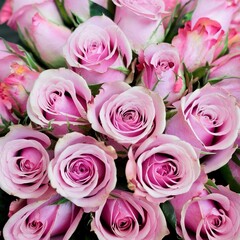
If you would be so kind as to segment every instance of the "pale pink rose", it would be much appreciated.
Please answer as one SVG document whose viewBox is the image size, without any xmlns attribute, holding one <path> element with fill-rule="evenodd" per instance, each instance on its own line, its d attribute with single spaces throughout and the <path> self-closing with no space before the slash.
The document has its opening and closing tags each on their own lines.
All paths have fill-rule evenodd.
<svg viewBox="0 0 240 240">
<path fill-rule="evenodd" d="M 193 10 L 192 21 L 192 28 L 197 23 L 199 19 L 204 18 L 208 18 L 212 20 L 216 21 L 220 24 L 222 29 L 227 33 L 229 29 L 231 21 L 232 21 L 234 13 L 238 10 L 239 6 L 238 0 L 228 0 L 230 1 L 222 0 L 210 0 L 212 1 L 204 0 L 197 0 L 197 5 L 194 11 Z"/>
<path fill-rule="evenodd" d="M 236 97 L 239 104 L 240 104 L 240 77 L 239 79 L 240 73 L 240 51 L 236 51 L 232 50 L 229 54 L 223 56 L 212 63 L 214 67 L 210 69 L 209 79 L 224 79 L 213 85 L 223 88 L 229 92 L 232 95 Z"/>
<path fill-rule="evenodd" d="M 235 149 L 234 143 L 238 135 L 238 131 L 240 122 L 240 115 L 239 108 L 237 105 L 236 99 L 223 89 L 208 84 L 200 89 L 198 89 L 182 98 L 180 102 L 175 105 L 178 112 L 167 122 L 166 133 L 178 136 L 179 138 L 188 142 L 195 147 L 201 149 L 203 155 L 202 156 L 201 161 L 204 166 L 204 168 L 207 173 L 218 169 L 229 161 Z"/>
<path fill-rule="evenodd" d="M 48 136 L 38 131 L 26 126 L 18 125 L 10 126 L 10 132 L 3 137 L 0 138 L 0 149 L 1 153 L 0 160 L 0 176 L 1 180 L 0 184 L 0 188 L 9 194 L 22 198 L 37 198 L 46 192 L 49 187 L 49 180 L 47 174 L 47 170 L 49 162 L 49 155 L 46 149 L 50 146 L 51 142 Z"/>
<path fill-rule="evenodd" d="M 121 144 L 127 144 L 125 145 L 135 144 L 147 138 L 152 135 L 156 135 L 163 132 L 165 125 L 165 107 L 163 101 L 159 95 L 143 87 L 138 86 L 132 87 L 124 82 L 117 82 L 113 83 L 106 83 L 102 85 L 99 93 L 88 106 L 88 119 L 94 130 L 104 134 Z"/>
<path fill-rule="evenodd" d="M 21 58 L 25 58 L 25 53 L 22 51 L 20 51 L 17 45 L 0 39 L 0 65 L 1 69 L 0 76 L 0 115 L 1 119 L 0 122 L 1 124 L 3 119 L 7 121 L 11 121 L 17 124 L 18 118 L 14 112 L 18 112 L 19 115 L 24 115 L 26 111 L 26 104 L 28 97 L 33 85 L 36 78 L 38 77 L 39 73 L 30 69 L 26 64 Z"/>
<path fill-rule="evenodd" d="M 63 50 L 64 51 L 64 55 L 69 66 L 76 72 L 83 76 L 89 84 L 97 84 L 105 82 L 122 81 L 124 80 L 126 76 L 119 68 L 125 69 L 130 65 L 132 58 L 132 52 L 128 41 L 126 37 L 119 27 L 110 19 L 104 15 L 102 16 L 96 16 L 91 18 L 76 28 L 69 38 L 66 45 Z"/>
<path fill-rule="evenodd" d="M 5 83 L 0 82 L 0 126 L 2 129 L 4 121 L 16 123 L 18 122 L 18 119 L 14 112 L 14 110 L 19 111 L 21 111 L 20 110 L 17 104 L 13 98 L 11 94 L 9 86 Z"/>
<path fill-rule="evenodd" d="M 82 22 L 86 21 L 90 16 L 89 1 L 87 0 L 64 0 L 64 6 L 66 11 L 70 17 L 74 16 L 74 15 L 78 17 Z M 107 8 L 108 4 L 108 0 L 95 0 L 91 1 L 105 8 Z"/>
<path fill-rule="evenodd" d="M 231 191 L 226 187 L 221 186 L 217 186 L 217 189 L 209 186 L 207 191 L 202 185 L 202 190 L 198 192 L 193 188 L 191 198 L 189 193 L 176 196 L 171 202 L 176 212 L 178 227 L 178 233 L 186 240 L 200 240 L 204 239 L 219 240 L 238 240 L 240 232 L 240 224 L 239 220 L 240 216 L 240 195 Z"/>
<path fill-rule="evenodd" d="M 91 228 L 96 234 L 99 239 L 114 239 L 112 240 L 127 239 L 135 240 L 156 239 L 161 240 L 164 236 L 168 235 L 169 231 L 168 231 L 165 218 L 159 206 L 156 204 L 146 201 L 144 198 L 134 197 L 131 193 L 119 190 L 114 190 L 109 197 L 104 205 L 103 205 L 95 212 L 93 220 L 91 224 Z"/>
<path fill-rule="evenodd" d="M 179 99 L 183 93 L 185 89 L 185 81 L 184 81 L 182 65 L 180 59 L 177 49 L 170 44 L 166 43 L 161 43 L 157 45 L 153 44 L 149 46 L 143 51 L 139 53 L 139 62 L 143 71 L 142 79 L 145 87 L 158 93 L 164 100 L 168 105 Z"/>
<path fill-rule="evenodd" d="M 69 69 L 61 68 L 59 69 L 51 69 L 43 71 L 39 76 L 34 85 L 29 97 L 27 105 L 27 112 L 31 120 L 45 129 L 50 126 L 53 127 L 53 134 L 60 136 L 68 132 L 69 128 L 77 131 L 81 131 L 81 127 L 88 125 L 86 110 L 87 110 L 87 104 L 91 99 L 91 92 L 87 85 L 86 81 L 81 77 Z"/>
<path fill-rule="evenodd" d="M 1 82 L 6 78 L 13 74 L 14 75 L 21 75 L 24 79 L 24 75 L 28 75 L 26 74 L 30 72 L 30 69 L 32 73 L 34 71 L 33 70 L 29 68 L 24 60 L 22 60 L 26 58 L 26 54 L 21 50 L 20 50 L 18 45 L 4 40 L 0 38 L 0 64 L 1 68 L 0 75 L 0 82 Z M 27 91 L 30 91 L 34 81 L 27 80 L 25 79 L 23 84 Z"/>
<path fill-rule="evenodd" d="M 33 85 L 35 81 L 39 75 L 39 73 L 31 70 L 26 66 L 17 64 L 18 63 L 14 63 L 12 65 L 11 64 L 12 72 L 8 77 L 3 80 L 2 84 L 4 84 L 7 88 L 12 100 L 11 103 L 13 104 L 14 110 L 18 111 L 22 116 L 26 112 L 26 108 L 27 102 L 29 95 L 29 93 L 32 89 Z"/>
<path fill-rule="evenodd" d="M 219 53 L 219 45 L 221 42 L 223 34 L 223 30 L 221 30 L 221 26 L 218 22 L 205 18 L 201 18 L 193 27 L 191 21 L 187 22 L 184 27 L 179 29 L 178 34 L 174 37 L 172 41 L 172 45 L 176 47 L 178 50 L 181 60 L 186 65 L 187 69 L 191 72 L 195 70 L 200 67 L 204 66 L 208 63 L 209 65 L 216 58 Z"/>
<path fill-rule="evenodd" d="M 141 144 L 136 149 L 130 148 L 128 155 L 128 161 L 126 167 L 126 176 L 129 188 L 134 191 L 135 195 L 145 196 L 150 201 L 154 201 L 159 203 L 170 197 L 189 191 L 193 183 L 198 177 L 200 173 L 200 163 L 197 154 L 194 149 L 189 143 L 185 142 L 174 136 L 165 134 L 164 134 L 149 138 Z"/>
<path fill-rule="evenodd" d="M 240 5 L 239 3 L 238 9 L 233 15 L 232 20 L 230 26 L 230 28 L 234 29 L 239 32 L 240 32 Z"/>
<path fill-rule="evenodd" d="M 23 37 L 25 42 L 39 58 L 41 58 L 48 66 L 52 67 L 56 67 L 65 66 L 65 61 L 63 57 L 62 49 L 71 33 L 70 29 L 66 28 L 64 26 L 57 8 L 53 0 L 40 1 L 21 1 L 23 4 L 19 4 L 20 1 L 13 1 L 12 6 L 13 11 L 12 15 L 8 21 L 7 24 L 12 28 L 19 31 L 19 32 Z"/>
<path fill-rule="evenodd" d="M 74 132 L 67 134 L 57 142 L 54 152 L 54 157 L 50 162 L 48 170 L 48 173 L 52 187 L 56 189 L 59 194 L 68 199 L 78 206 L 83 207 L 85 212 L 94 211 L 105 202 L 110 192 L 115 188 L 116 182 L 116 167 L 114 161 L 117 157 L 116 153 L 113 147 L 109 146 L 105 146 L 103 142 L 99 142 L 90 136 L 85 136 L 79 133 Z"/>
<path fill-rule="evenodd" d="M 133 50 L 137 52 L 142 49 L 143 49 L 148 45 L 152 43 L 158 43 L 162 41 L 164 37 L 164 31 L 161 14 L 165 12 L 165 4 L 163 0 L 144 0 L 139 1 L 121 0 L 113 0 L 113 2 L 116 6 L 115 16 L 114 21 L 123 31 L 126 35 L 130 43 Z"/>
<path fill-rule="evenodd" d="M 68 240 L 74 232 L 78 225 L 82 217 L 83 211 L 82 209 L 69 202 L 59 204 L 55 204 L 61 199 L 61 196 L 57 195 L 47 200 L 43 200 L 29 203 L 23 207 L 9 218 L 7 222 L 4 227 L 3 232 L 4 239 L 18 240 L 20 239 L 25 240 L 29 239 L 38 240 L 59 239 Z"/>
</svg>

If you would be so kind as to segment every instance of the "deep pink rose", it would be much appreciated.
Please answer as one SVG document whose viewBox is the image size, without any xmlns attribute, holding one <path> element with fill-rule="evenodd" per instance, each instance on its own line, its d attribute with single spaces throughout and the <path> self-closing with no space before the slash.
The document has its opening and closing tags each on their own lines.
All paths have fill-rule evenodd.
<svg viewBox="0 0 240 240">
<path fill-rule="evenodd" d="M 230 1 L 222 0 L 210 0 L 212 1 L 204 0 L 197 0 L 197 5 L 194 11 L 193 10 L 192 21 L 193 26 L 195 25 L 200 18 L 208 18 L 216 21 L 220 24 L 222 29 L 226 32 L 228 32 L 230 25 L 231 22 L 233 18 L 234 13 L 238 10 L 240 4 L 236 2 L 239 0 L 228 0 Z"/>
<path fill-rule="evenodd" d="M 79 75 L 68 69 L 61 68 L 56 70 L 52 69 L 46 70 L 41 73 L 35 83 L 29 97 L 27 107 L 27 113 L 32 121 L 44 128 L 49 126 L 53 127 L 53 134 L 60 136 L 69 131 L 69 128 L 77 131 L 81 131 L 81 127 L 88 125 L 86 114 L 87 103 L 91 100 L 91 92 L 87 85 L 86 81 L 81 77 Z"/>
<path fill-rule="evenodd" d="M 181 236 L 186 240 L 200 240 L 204 239 L 219 240 L 238 240 L 240 232 L 240 224 L 239 220 L 240 216 L 240 197 L 237 193 L 230 191 L 227 187 L 217 186 L 218 189 L 208 186 L 208 190 L 202 186 L 199 183 L 192 188 L 189 193 L 183 194 L 175 197 L 171 202 L 174 208 L 177 217 L 178 233 Z"/>
<path fill-rule="evenodd" d="M 219 23 L 210 19 L 206 18 L 200 18 L 194 26 L 190 20 L 185 24 L 184 28 L 180 28 L 177 35 L 172 39 L 172 45 L 177 48 L 180 56 L 181 61 L 183 61 L 189 71 L 191 72 L 195 70 L 200 67 L 204 66 L 208 63 L 209 65 L 215 59 L 219 53 L 219 46 L 222 40 L 223 32 Z"/>
<path fill-rule="evenodd" d="M 0 150 L 1 154 L 0 159 L 0 187 L 9 194 L 22 198 L 37 198 L 46 192 L 49 187 L 49 180 L 47 174 L 47 170 L 49 162 L 49 155 L 46 149 L 50 146 L 51 142 L 48 136 L 38 131 L 26 126 L 18 125 L 10 126 L 10 132 L 5 136 L 0 138 Z"/>
<path fill-rule="evenodd" d="M 119 143 L 128 145 L 137 143 L 147 138 L 152 135 L 162 133 L 165 127 L 165 107 L 163 101 L 159 95 L 143 87 L 138 86 L 132 87 L 124 82 L 117 82 L 113 83 L 107 83 L 103 84 L 98 95 L 95 98 L 88 106 L 88 118 L 94 130 L 104 134 L 113 139 Z"/>
<path fill-rule="evenodd" d="M 8 20 L 7 24 L 12 28 L 19 31 L 20 35 L 24 37 L 24 42 L 31 48 L 33 52 L 45 62 L 48 66 L 52 67 L 56 67 L 65 66 L 65 61 L 63 57 L 62 49 L 71 33 L 70 29 L 64 26 L 63 22 L 56 6 L 53 0 L 18 1 L 13 0 L 11 3 L 11 8 L 12 14 Z"/>
<path fill-rule="evenodd" d="M 161 43 L 157 45 L 153 44 L 147 47 L 144 51 L 140 52 L 139 57 L 139 61 L 142 68 L 143 72 L 142 80 L 145 87 L 158 93 L 164 100 L 168 105 L 175 101 L 179 99 L 183 93 L 185 89 L 185 81 L 184 81 L 182 65 L 180 61 L 178 50 L 170 44 L 166 43 Z"/>
<path fill-rule="evenodd" d="M 66 11 L 70 17 L 71 18 L 74 16 L 76 16 L 83 22 L 87 20 L 90 16 L 89 1 L 87 0 L 64 0 L 64 6 Z M 96 3 L 101 6 L 105 8 L 107 8 L 108 4 L 108 0 L 92 0 L 92 2 Z"/>
<path fill-rule="evenodd" d="M 54 157 L 50 162 L 48 170 L 48 173 L 52 187 L 56 189 L 57 192 L 77 205 L 84 208 L 85 212 L 94 211 L 105 202 L 110 192 L 115 188 L 116 182 L 116 169 L 114 161 L 117 157 L 116 153 L 113 147 L 109 146 L 105 146 L 103 142 L 99 142 L 90 136 L 86 136 L 75 132 L 67 134 L 57 142 L 54 153 Z"/>
<path fill-rule="evenodd" d="M 29 203 L 23 207 L 10 217 L 4 227 L 3 232 L 4 239 L 19 240 L 19 239 L 24 240 L 32 239 L 33 240 L 40 240 L 57 239 L 68 240 L 74 232 L 78 225 L 82 217 L 83 210 L 72 203 L 68 202 L 60 204 L 55 203 L 62 198 L 58 195 L 56 196 L 52 196 L 50 199 Z"/>
<path fill-rule="evenodd" d="M 101 206 L 95 213 L 93 220 L 91 224 L 91 228 L 96 234 L 99 239 L 112 239 L 110 240 L 128 239 L 135 240 L 156 239 L 160 240 L 169 233 L 167 227 L 165 218 L 159 206 L 156 204 L 149 202 L 142 198 L 134 197 L 131 193 L 119 190 L 114 190 L 109 197 L 104 205 Z"/>
<path fill-rule="evenodd" d="M 128 0 L 113 0 L 114 4 L 116 5 L 116 9 L 114 21 L 123 31 L 126 35 L 130 43 L 133 50 L 137 52 L 142 49 L 143 49 L 148 45 L 152 43 L 158 43 L 162 41 L 164 37 L 164 31 L 161 14 L 165 12 L 165 4 L 163 0 L 132 1 Z"/>
<path fill-rule="evenodd" d="M 130 148 L 128 155 L 128 161 L 126 167 L 126 175 L 129 188 L 134 191 L 135 195 L 145 196 L 150 201 L 154 201 L 158 202 L 165 201 L 166 198 L 180 194 L 188 191 L 194 182 L 198 177 L 200 173 L 200 163 L 198 157 L 198 155 L 190 144 L 181 140 L 175 136 L 164 134 L 149 138 L 141 144 L 136 149 Z"/>
<path fill-rule="evenodd" d="M 235 149 L 234 143 L 238 135 L 238 132 L 240 121 L 239 107 L 237 105 L 236 99 L 223 89 L 208 84 L 200 89 L 198 89 L 182 98 L 180 102 L 175 105 L 177 109 L 177 114 L 172 117 L 167 124 L 166 133 L 175 135 L 188 142 L 195 147 L 201 149 L 203 156 L 201 160 L 205 170 L 207 173 L 218 169 L 229 161 Z"/>
<path fill-rule="evenodd" d="M 117 24 L 107 17 L 103 15 L 104 16 L 96 16 L 91 18 L 76 28 L 69 38 L 66 45 L 63 50 L 64 51 L 64 55 L 69 66 L 76 72 L 83 76 L 89 84 L 97 84 L 105 82 L 122 81 L 125 79 L 126 75 L 118 69 L 121 68 L 125 69 L 130 65 L 132 58 L 132 52 L 128 40 Z"/>
</svg>

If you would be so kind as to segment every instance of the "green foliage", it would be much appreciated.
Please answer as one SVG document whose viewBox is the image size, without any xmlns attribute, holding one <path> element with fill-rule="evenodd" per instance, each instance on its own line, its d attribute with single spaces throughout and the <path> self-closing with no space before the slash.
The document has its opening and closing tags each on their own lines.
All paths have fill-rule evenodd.
<svg viewBox="0 0 240 240">
<path fill-rule="evenodd" d="M 99 92 L 102 85 L 103 84 L 98 84 L 94 85 L 89 85 L 89 87 L 93 96 L 96 96 Z"/>
<path fill-rule="evenodd" d="M 96 3 L 91 1 L 92 0 L 89 0 L 90 15 L 91 17 L 96 16 L 100 16 L 104 15 L 108 17 L 113 20 L 114 17 L 113 13 L 112 13 L 107 9 Z"/>
<path fill-rule="evenodd" d="M 219 172 L 220 170 L 221 175 L 227 183 L 228 184 L 230 189 L 235 192 L 240 193 L 240 185 L 235 179 L 233 176 L 229 167 L 227 163 L 226 165 L 225 165 L 221 168 L 220 168 Z"/>
<path fill-rule="evenodd" d="M 192 14 L 192 12 L 189 12 L 185 14 L 182 14 L 184 9 L 190 2 L 189 0 L 184 6 L 181 6 L 181 4 L 177 4 L 172 14 L 168 25 L 165 31 L 165 33 L 164 42 L 171 43 L 173 38 L 178 34 L 178 29 L 183 27 L 184 25 L 187 21 L 191 20 Z"/>
<path fill-rule="evenodd" d="M 160 207 L 162 210 L 166 219 L 168 227 L 171 233 L 171 234 L 165 237 L 164 240 L 171 240 L 176 239 L 180 240 L 181 238 L 176 232 L 176 228 L 177 224 L 176 215 L 173 207 L 169 200 L 165 202 L 160 204 Z"/>
<path fill-rule="evenodd" d="M 55 0 L 55 3 L 63 20 L 66 26 L 71 27 L 73 26 L 73 24 L 66 11 L 64 7 L 64 0 Z"/>
</svg>

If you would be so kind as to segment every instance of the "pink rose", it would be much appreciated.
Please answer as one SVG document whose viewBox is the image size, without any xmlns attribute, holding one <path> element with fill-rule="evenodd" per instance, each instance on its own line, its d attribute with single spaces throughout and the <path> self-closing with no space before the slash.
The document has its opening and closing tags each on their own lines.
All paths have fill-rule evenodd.
<svg viewBox="0 0 240 240">
<path fill-rule="evenodd" d="M 240 224 L 239 220 L 240 216 L 240 197 L 237 193 L 230 191 L 227 187 L 217 186 L 217 189 L 209 186 L 207 191 L 202 185 L 202 190 L 199 185 L 197 192 L 195 188 L 191 189 L 192 197 L 189 193 L 176 196 L 171 202 L 176 212 L 178 227 L 178 233 L 186 240 L 197 240 L 208 239 L 217 240 L 221 239 L 228 240 L 238 240 L 240 232 Z"/>
<path fill-rule="evenodd" d="M 200 164 L 198 158 L 198 156 L 192 146 L 176 137 L 171 135 L 162 134 L 155 137 L 149 138 L 141 144 L 136 149 L 130 148 L 128 155 L 128 161 L 126 167 L 126 175 L 129 187 L 136 195 L 145 196 L 150 201 L 154 201 L 158 202 L 164 201 L 169 197 L 181 194 L 188 191 L 194 182 L 198 177 L 200 173 Z"/>
<path fill-rule="evenodd" d="M 10 132 L 0 139 L 0 150 L 1 154 L 0 159 L 0 179 L 1 177 L 0 187 L 9 194 L 22 198 L 37 198 L 46 192 L 49 187 L 49 180 L 47 174 L 47 170 L 49 162 L 49 155 L 46 149 L 50 146 L 51 142 L 48 136 L 27 126 L 18 125 L 10 126 Z"/>
<path fill-rule="evenodd" d="M 0 24 L 1 24 L 5 23 L 11 16 L 12 14 L 12 10 L 11 3 L 12 5 L 12 0 L 5 0 L 4 4 L 3 4 L 1 9 L 0 12 Z"/>
<path fill-rule="evenodd" d="M 188 142 L 195 147 L 201 149 L 203 156 L 201 160 L 205 170 L 207 173 L 216 170 L 228 162 L 235 150 L 234 143 L 238 135 L 238 132 L 240 121 L 239 107 L 237 106 L 236 99 L 229 94 L 224 89 L 212 86 L 209 84 L 200 89 L 198 89 L 182 98 L 180 102 L 175 105 L 177 109 L 177 114 L 172 117 L 167 124 L 166 133 L 175 135 Z"/>
<path fill-rule="evenodd" d="M 239 34 L 240 30 L 240 10 L 239 12 L 240 8 L 240 6 L 238 3 L 239 7 L 238 5 L 238 9 L 233 15 L 232 20 L 230 24 L 230 28 L 235 29 Z"/>
<path fill-rule="evenodd" d="M 68 132 L 69 128 L 77 131 L 81 131 L 81 127 L 88 125 L 86 114 L 87 103 L 91 100 L 91 92 L 87 85 L 86 81 L 81 77 L 79 75 L 68 69 L 61 68 L 56 70 L 52 69 L 46 70 L 41 73 L 35 83 L 29 97 L 27 107 L 27 112 L 31 120 L 45 129 L 50 126 L 53 127 L 53 134 L 60 136 Z"/>
<path fill-rule="evenodd" d="M 110 19 L 104 15 L 102 16 L 96 16 L 91 18 L 76 28 L 69 38 L 63 51 L 67 62 L 71 68 L 85 78 L 88 84 L 97 84 L 105 82 L 122 81 L 126 78 L 125 74 L 118 69 L 126 68 L 130 65 L 132 58 L 132 54 L 130 46 L 125 36 L 118 26 Z"/>
<path fill-rule="evenodd" d="M 87 20 L 90 16 L 89 1 L 87 0 L 64 0 L 64 6 L 66 11 L 70 17 L 71 18 L 72 16 L 76 16 L 83 22 Z M 107 0 L 93 0 L 92 2 L 96 3 L 101 6 L 105 8 L 107 8 L 108 2 Z"/>
<path fill-rule="evenodd" d="M 162 41 L 164 37 L 164 31 L 161 14 L 165 12 L 165 4 L 163 0 L 134 1 L 126 0 L 113 0 L 114 4 L 116 5 L 116 9 L 114 21 L 123 31 L 126 35 L 130 43 L 133 50 L 137 52 L 142 49 L 143 49 L 148 45 L 152 43 L 158 43 Z"/>
<path fill-rule="evenodd" d="M 161 239 L 169 233 L 167 227 L 165 218 L 159 206 L 153 203 L 149 202 L 142 198 L 134 197 L 131 193 L 118 190 L 114 190 L 109 197 L 104 205 L 101 206 L 95 213 L 91 226 L 92 229 L 96 234 L 99 239 L 111 239 L 115 240 L 122 239 L 140 240 L 149 239 Z"/>
<path fill-rule="evenodd" d="M 24 115 L 26 111 L 26 104 L 28 97 L 29 93 L 31 90 L 35 80 L 38 77 L 39 73 L 30 69 L 26 64 L 23 59 L 25 59 L 25 53 L 19 49 L 17 45 L 0 39 L 0 65 L 1 69 L 0 76 L 0 116 L 1 118 L 0 123 L 2 123 L 2 119 L 7 121 L 11 121 L 17 124 L 18 118 L 15 113 L 17 112 L 20 115 Z"/>
<path fill-rule="evenodd" d="M 178 35 L 174 37 L 171 44 L 177 48 L 181 59 L 187 67 L 188 71 L 192 72 L 198 68 L 204 66 L 208 63 L 211 64 L 214 59 L 216 58 L 219 53 L 219 46 L 221 42 L 223 34 L 223 30 L 221 30 L 221 26 L 218 22 L 205 18 L 200 18 L 197 23 L 193 25 L 190 21 L 185 24 L 184 28 L 179 28 Z"/>
<path fill-rule="evenodd" d="M 237 99 L 237 100 L 240 105 L 240 77 L 239 79 L 240 73 L 240 51 L 232 50 L 229 54 L 225 55 L 222 57 L 213 62 L 214 67 L 210 69 L 209 79 L 224 79 L 213 85 L 215 86 L 223 88 L 226 90 Z"/>
<path fill-rule="evenodd" d="M 103 84 L 98 95 L 95 98 L 88 106 L 88 118 L 94 130 L 104 134 L 121 144 L 126 144 L 126 145 L 138 143 L 140 141 L 142 141 L 152 135 L 156 135 L 163 132 L 165 125 L 165 107 L 163 101 L 158 94 L 140 86 L 130 87 L 127 83 L 121 82 L 116 82 L 112 83 L 107 83 Z"/>
<path fill-rule="evenodd" d="M 233 18 L 234 13 L 238 10 L 239 6 L 239 5 L 236 0 L 232 0 L 228 1 L 224 0 L 210 0 L 212 1 L 204 0 L 198 0 L 197 2 L 197 6 L 193 12 L 192 19 L 192 26 L 194 26 L 200 18 L 208 18 L 212 20 L 216 21 L 220 24 L 222 29 L 226 32 L 228 32 L 230 25 L 231 22 Z"/>
<path fill-rule="evenodd" d="M 3 232 L 4 239 L 18 240 L 21 239 L 32 239 L 36 240 L 41 239 L 45 240 L 52 239 L 59 239 L 68 240 L 74 232 L 78 225 L 82 217 L 83 212 L 81 208 L 76 207 L 73 203 L 69 202 L 58 204 L 57 205 L 57 201 L 62 198 L 56 195 L 47 200 L 43 200 L 35 202 L 29 203 L 25 206 L 12 215 L 7 222 L 4 227 Z"/>
<path fill-rule="evenodd" d="M 54 157 L 50 162 L 48 170 L 48 173 L 52 187 L 57 189 L 55 190 L 64 197 L 68 199 L 78 206 L 83 207 L 85 212 L 94 211 L 105 202 L 110 192 L 115 188 L 116 182 L 116 169 L 114 161 L 117 157 L 116 153 L 113 147 L 109 146 L 105 146 L 103 142 L 99 142 L 90 136 L 85 136 L 79 133 L 73 132 L 66 135 L 57 142 L 54 153 Z"/>
<path fill-rule="evenodd" d="M 161 43 L 157 45 L 153 44 L 147 47 L 144 51 L 140 52 L 139 57 L 139 61 L 142 66 L 143 70 L 143 74 L 142 78 L 144 86 L 151 90 L 156 92 L 165 100 L 168 105 L 175 101 L 179 99 L 183 93 L 185 89 L 185 84 L 183 74 L 182 65 L 180 62 L 180 58 L 177 49 L 171 45 L 167 43 Z"/>
<path fill-rule="evenodd" d="M 48 65 L 51 67 L 59 67 L 65 65 L 65 61 L 63 57 L 62 49 L 71 33 L 70 29 L 66 28 L 64 26 L 57 8 L 53 0 L 46 0 L 24 1 L 20 1 L 12 0 L 12 14 L 7 23 L 10 27 L 14 29 L 19 31 L 23 37 L 24 42 L 32 49 L 32 51 Z"/>
</svg>

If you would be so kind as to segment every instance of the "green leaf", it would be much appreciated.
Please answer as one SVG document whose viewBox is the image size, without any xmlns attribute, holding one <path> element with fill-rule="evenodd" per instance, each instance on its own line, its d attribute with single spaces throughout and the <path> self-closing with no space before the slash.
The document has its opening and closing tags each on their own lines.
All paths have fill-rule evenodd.
<svg viewBox="0 0 240 240">
<path fill-rule="evenodd" d="M 100 16 L 105 15 L 113 20 L 114 19 L 114 15 L 109 11 L 107 9 L 96 3 L 91 1 L 92 0 L 89 0 L 90 15 L 91 17 L 96 16 Z"/>
<path fill-rule="evenodd" d="M 167 201 L 165 202 L 160 204 L 160 206 L 164 214 L 167 221 L 173 229 L 176 229 L 176 225 L 177 223 L 176 219 L 176 215 L 173 207 L 171 203 L 169 202 L 171 201 Z"/>
<path fill-rule="evenodd" d="M 232 160 L 236 165 L 240 167 L 240 160 L 238 156 L 239 153 L 237 153 L 237 149 L 236 151 L 232 156 Z"/>
<path fill-rule="evenodd" d="M 232 175 L 232 174 L 230 169 L 227 163 L 226 165 L 225 165 L 221 168 L 220 168 L 219 172 L 220 170 L 221 175 L 229 185 L 230 189 L 235 192 L 240 193 L 240 185 L 235 179 Z"/>
<path fill-rule="evenodd" d="M 95 96 L 99 93 L 100 87 L 101 89 L 102 84 L 97 84 L 95 85 L 89 85 L 89 87 L 93 96 Z"/>
<path fill-rule="evenodd" d="M 197 78 L 199 79 L 203 77 L 207 74 L 211 67 L 212 66 L 207 65 L 209 64 L 207 62 L 206 66 L 204 66 L 200 67 L 195 70 L 194 70 L 192 74 L 193 74 L 193 78 Z"/>
</svg>

